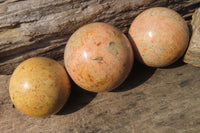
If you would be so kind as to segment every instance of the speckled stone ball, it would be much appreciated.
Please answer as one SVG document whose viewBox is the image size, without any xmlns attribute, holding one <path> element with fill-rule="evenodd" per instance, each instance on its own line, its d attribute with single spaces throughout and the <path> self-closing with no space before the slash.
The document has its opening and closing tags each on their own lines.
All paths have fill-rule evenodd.
<svg viewBox="0 0 200 133">
<path fill-rule="evenodd" d="M 135 54 L 137 59 L 148 66 L 153 67 L 164 67 L 169 65 L 175 62 L 176 61 L 183 55 L 187 48 L 189 40 L 189 30 L 187 24 L 183 18 L 176 12 L 170 9 L 162 7 L 154 7 L 156 8 L 151 8 L 146 10 L 136 17 L 134 21 L 132 23 L 129 30 L 130 39 L 132 42 Z"/>
<path fill-rule="evenodd" d="M 11 99 L 16 108 L 20 110 L 23 113 L 30 116 L 39 117 L 45 117 L 58 112 L 63 106 L 66 102 L 70 94 L 70 87 L 71 87 L 69 78 L 63 66 L 61 65 L 57 62 L 55 60 L 43 57 L 33 57 L 21 63 L 15 70 L 12 75 L 10 80 L 9 91 Z"/>
<path fill-rule="evenodd" d="M 110 25 L 104 23 L 96 22 L 97 23 L 92 23 L 84 26 L 80 28 L 72 35 L 67 43 L 65 50 L 64 56 L 65 66 L 69 74 L 75 83 L 84 89 L 93 92 L 103 92 L 112 90 L 119 86 L 127 77 L 131 70 L 133 63 L 133 52 L 132 47 L 129 41 L 126 37 L 121 31 L 114 27 Z"/>
</svg>

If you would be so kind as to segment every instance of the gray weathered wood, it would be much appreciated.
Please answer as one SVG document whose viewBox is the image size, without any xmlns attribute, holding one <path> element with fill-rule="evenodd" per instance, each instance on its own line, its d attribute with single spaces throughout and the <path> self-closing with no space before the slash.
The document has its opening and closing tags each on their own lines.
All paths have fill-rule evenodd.
<svg viewBox="0 0 200 133">
<path fill-rule="evenodd" d="M 158 6 L 163 6 L 171 8 L 179 12 L 186 20 L 190 20 L 191 16 L 194 11 L 200 4 L 200 0 L 129 0 L 67 0 L 0 0 L 0 74 L 11 74 L 14 69 L 19 63 L 28 58 L 34 56 L 45 56 L 53 58 L 60 61 L 63 57 L 63 53 L 65 45 L 68 39 L 73 32 L 78 28 L 83 25 L 87 23 L 98 21 L 105 22 L 113 25 L 117 27 L 126 33 L 128 28 L 135 17 L 144 10 L 151 7 Z"/>
<path fill-rule="evenodd" d="M 186 53 L 184 57 L 184 62 L 200 67 L 200 7 L 198 10 L 197 8 L 194 14 L 193 14 L 191 23 L 192 27 L 192 35 L 189 46 Z"/>
<path fill-rule="evenodd" d="M 72 85 L 72 93 L 67 104 L 57 115 L 53 115 L 47 118 L 35 118 L 27 116 L 21 113 L 15 108 L 13 108 L 8 91 L 8 85 L 10 76 L 0 75 L 0 133 L 199 133 L 200 129 L 200 73 L 199 68 L 188 65 L 179 66 L 168 68 L 157 69 L 157 70 L 140 65 L 135 64 L 131 74 L 122 86 L 112 92 L 108 92 L 96 94 L 87 92 L 77 88 L 77 86 Z"/>
</svg>

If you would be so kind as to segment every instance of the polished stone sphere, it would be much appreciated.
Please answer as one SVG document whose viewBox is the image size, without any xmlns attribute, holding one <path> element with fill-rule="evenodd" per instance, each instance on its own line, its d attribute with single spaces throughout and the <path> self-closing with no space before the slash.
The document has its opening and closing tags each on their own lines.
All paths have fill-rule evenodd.
<svg viewBox="0 0 200 133">
<path fill-rule="evenodd" d="M 9 91 L 11 99 L 16 108 L 20 110 L 23 113 L 30 116 L 39 117 L 45 117 L 58 112 L 63 106 L 66 102 L 70 94 L 70 90 L 71 86 L 69 78 L 63 66 L 61 65 L 57 62 L 55 60 L 43 57 L 33 57 L 21 63 L 15 70 L 12 75 L 10 80 Z"/>
<path fill-rule="evenodd" d="M 162 7 L 155 7 L 146 10 L 137 16 L 132 23 L 130 27 L 129 32 L 130 39 L 132 43 L 136 57 L 139 61 L 151 67 L 164 67 L 169 65 L 173 63 L 179 59 L 183 55 L 187 48 L 189 40 L 189 30 L 187 24 L 183 18 L 176 12 L 170 9 Z"/>
<path fill-rule="evenodd" d="M 67 43 L 65 50 L 64 56 L 65 66 L 69 74 L 75 83 L 84 89 L 93 92 L 100 92 L 109 91 L 117 87 L 126 79 L 132 68 L 133 62 L 133 54 L 132 47 L 129 41 L 126 37 L 121 31 L 114 27 L 110 25 L 103 23 L 98 22 L 94 23 L 88 24 L 80 28 L 72 35 Z"/>
</svg>

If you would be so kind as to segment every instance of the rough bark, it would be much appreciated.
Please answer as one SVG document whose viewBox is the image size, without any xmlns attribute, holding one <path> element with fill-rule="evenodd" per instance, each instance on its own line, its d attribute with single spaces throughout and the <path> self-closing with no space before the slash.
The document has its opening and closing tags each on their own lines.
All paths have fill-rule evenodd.
<svg viewBox="0 0 200 133">
<path fill-rule="evenodd" d="M 117 27 L 126 33 L 128 28 L 135 17 L 144 10 L 151 7 L 158 6 L 163 6 L 171 8 L 179 12 L 186 20 L 190 20 L 191 16 L 197 6 L 198 7 L 200 4 L 200 0 L 130 0 L 79 0 L 32 0 L 0 0 L 0 74 L 11 74 L 14 68 L 22 61 L 30 57 L 35 56 L 45 56 L 53 58 L 60 61 L 63 57 L 63 53 L 65 45 L 68 39 L 73 32 L 78 28 L 83 25 L 87 23 L 98 21 L 105 22 L 113 25 Z"/>
<path fill-rule="evenodd" d="M 192 24 L 192 35 L 189 46 L 186 53 L 184 57 L 184 62 L 191 64 L 195 66 L 200 67 L 200 8 L 196 10 L 192 17 L 191 26 Z"/>
</svg>

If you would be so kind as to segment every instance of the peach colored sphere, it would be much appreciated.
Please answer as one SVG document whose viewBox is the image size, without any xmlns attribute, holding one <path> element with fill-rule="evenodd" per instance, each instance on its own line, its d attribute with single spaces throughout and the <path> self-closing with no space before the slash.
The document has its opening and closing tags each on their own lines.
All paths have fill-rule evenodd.
<svg viewBox="0 0 200 133">
<path fill-rule="evenodd" d="M 96 23 L 92 23 L 84 26 L 77 30 L 70 38 L 66 46 L 64 56 L 65 66 L 69 74 L 75 83 L 84 89 L 90 91 L 94 92 L 98 92 L 109 91 L 119 86 L 127 77 L 131 70 L 133 63 L 133 53 L 131 45 L 129 41 L 123 33 L 116 28 L 110 25 L 103 23 L 98 22 Z"/>
<path fill-rule="evenodd" d="M 11 99 L 16 108 L 18 109 L 23 113 L 30 116 L 39 117 L 45 117 L 58 112 L 63 106 L 66 102 L 70 94 L 70 87 L 71 87 L 69 78 L 63 66 L 61 65 L 57 62 L 55 60 L 43 57 L 35 57 L 27 60 L 21 63 L 15 70 L 12 75 L 10 80 L 9 91 Z"/>
<path fill-rule="evenodd" d="M 183 18 L 176 12 L 170 9 L 161 7 L 154 7 L 156 8 L 151 8 L 143 12 L 135 18 L 130 27 L 129 32 L 130 38 L 132 42 L 135 54 L 137 59 L 148 66 L 153 67 L 162 67 L 167 66 L 175 62 L 176 61 L 183 55 L 187 48 L 189 39 L 189 30 L 187 24 Z"/>
</svg>

